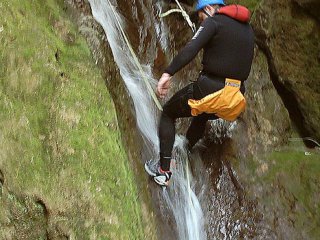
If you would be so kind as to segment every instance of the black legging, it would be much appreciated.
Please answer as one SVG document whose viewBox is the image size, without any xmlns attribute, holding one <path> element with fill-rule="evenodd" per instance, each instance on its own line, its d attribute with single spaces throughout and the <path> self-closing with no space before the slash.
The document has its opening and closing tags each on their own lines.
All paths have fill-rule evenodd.
<svg viewBox="0 0 320 240">
<path fill-rule="evenodd" d="M 160 121 L 159 127 L 160 149 L 160 161 L 162 170 L 169 171 L 172 152 L 175 139 L 175 121 L 177 118 L 188 117 L 192 117 L 191 113 L 191 109 L 188 103 L 188 99 L 192 98 L 198 100 L 206 96 L 223 88 L 225 84 L 224 82 L 224 78 L 210 77 L 210 78 L 204 75 L 200 75 L 197 81 L 190 84 L 177 92 L 164 106 Z M 191 123 L 187 131 L 186 137 L 188 141 L 189 150 L 197 143 L 199 139 L 203 137 L 207 121 L 210 120 L 218 119 L 217 115 L 203 113 L 193 118 Z M 243 83 L 241 86 L 241 92 L 244 93 L 245 89 Z"/>
<path fill-rule="evenodd" d="M 196 82 L 190 84 L 177 92 L 164 106 L 160 121 L 159 127 L 160 149 L 160 161 L 162 170 L 167 171 L 170 169 L 170 163 L 172 151 L 175 139 L 175 121 L 177 118 L 188 117 L 192 117 L 191 113 L 191 109 L 188 103 L 188 99 L 192 98 L 198 100 L 209 94 L 219 90 L 224 87 L 224 79 L 217 79 L 213 80 L 203 75 L 201 75 Z M 186 135 L 188 141 L 188 145 L 190 149 L 194 146 L 203 135 L 206 127 L 206 122 L 210 119 L 217 119 L 218 117 L 213 114 L 209 114 L 203 113 L 193 118 Z"/>
</svg>

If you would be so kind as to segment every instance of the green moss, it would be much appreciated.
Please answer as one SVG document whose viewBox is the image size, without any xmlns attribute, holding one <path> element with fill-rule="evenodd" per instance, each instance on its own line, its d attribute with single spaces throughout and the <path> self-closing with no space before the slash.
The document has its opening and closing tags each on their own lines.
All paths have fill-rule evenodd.
<svg viewBox="0 0 320 240">
<path fill-rule="evenodd" d="M 303 146 L 302 142 L 292 142 L 287 146 L 264 156 L 256 157 L 260 160 L 248 160 L 247 165 L 252 167 L 247 167 L 250 177 L 248 184 L 257 186 L 258 185 L 264 189 L 264 193 L 261 197 L 261 204 L 267 208 L 277 212 L 278 215 L 291 222 L 296 229 L 298 229 L 312 239 L 316 239 L 320 232 L 319 230 L 320 222 L 319 216 L 320 212 L 320 204 L 318 200 L 320 195 L 320 153 L 319 149 L 308 149 Z"/>
<path fill-rule="evenodd" d="M 285 151 L 283 152 L 273 153 L 270 158 L 275 162 L 274 166 L 270 169 L 270 173 L 267 174 L 266 178 L 278 178 L 281 182 L 286 190 L 287 194 L 295 200 L 295 209 L 290 210 L 296 214 L 296 226 L 307 231 L 311 237 L 319 236 L 320 232 L 319 230 L 320 222 L 319 216 L 320 212 L 320 203 L 316 200 L 319 196 L 320 182 L 319 183 L 320 175 L 320 153 L 311 153 L 311 155 L 304 155 L 307 153 L 301 152 Z M 285 205 L 284 201 L 283 205 Z"/>
<path fill-rule="evenodd" d="M 85 42 L 79 35 L 76 29 L 68 19 L 62 7 L 62 1 L 49 0 L 44 2 L 39 0 L 27 1 L 5 0 L 0 3 L 1 16 L 0 25 L 4 28 L 0 34 L 0 157 L 0 168 L 5 176 L 5 181 L 12 191 L 23 194 L 40 196 L 52 212 L 50 222 L 60 227 L 65 233 L 78 239 L 88 239 L 94 236 L 101 239 L 144 239 L 146 234 L 142 225 L 142 214 L 134 178 L 121 142 L 113 104 L 97 68 L 92 62 L 89 50 Z M 25 237 L 30 229 L 21 226 L 23 221 L 30 221 L 25 215 L 22 222 L 9 212 L 18 209 L 17 205 L 8 204 L 9 195 L 2 195 L 0 199 L 5 204 L 0 204 L 0 237 L 11 233 L 13 238 Z M 33 239 L 42 237 L 43 231 L 38 230 L 39 236 L 32 235 Z M 49 234 L 55 234 L 55 230 L 47 226 Z M 6 222 L 7 217 L 10 221 Z"/>
</svg>

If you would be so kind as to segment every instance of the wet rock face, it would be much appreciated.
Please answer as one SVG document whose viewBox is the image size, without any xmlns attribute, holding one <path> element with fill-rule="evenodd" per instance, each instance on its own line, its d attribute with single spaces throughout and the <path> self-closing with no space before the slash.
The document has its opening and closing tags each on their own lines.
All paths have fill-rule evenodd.
<svg viewBox="0 0 320 240">
<path fill-rule="evenodd" d="M 319 17 L 320 7 L 320 2 L 317 0 L 294 0 L 294 2 L 295 2 L 301 6 L 302 8 L 308 12 L 319 21 L 320 21 L 320 15 Z"/>
<path fill-rule="evenodd" d="M 180 3 L 184 3 L 191 6 L 195 3 L 193 2 L 197 2 L 193 0 L 179 0 Z M 176 3 L 176 1 L 174 0 L 167 0 L 167 2 L 172 3 Z"/>
<path fill-rule="evenodd" d="M 303 239 L 309 239 L 316 235 L 315 231 L 309 231 L 319 223 L 311 217 L 318 207 L 308 205 L 314 201 L 313 190 L 309 191 L 309 186 L 317 186 L 316 175 L 312 170 L 317 167 L 312 158 L 306 159 L 303 146 L 292 147 L 289 140 L 296 128 L 301 136 L 310 136 L 319 140 L 319 104 L 320 99 L 319 90 L 319 23 L 308 8 L 316 1 L 304 1 L 274 0 L 272 1 L 263 1 L 255 13 L 252 23 L 255 32 L 257 45 L 254 61 L 249 79 L 246 83 L 246 94 L 248 106 L 244 115 L 241 119 L 233 137 L 234 157 L 227 157 L 231 162 L 231 167 L 235 170 L 237 179 L 243 188 L 244 206 L 250 206 L 250 201 L 256 201 L 255 211 L 261 213 L 262 217 L 254 220 L 254 233 L 258 239 L 286 239 L 290 238 Z M 309 218 L 310 227 L 301 227 L 300 223 Z M 315 164 L 310 169 L 306 164 Z M 286 144 L 285 151 L 279 150 Z M 316 159 L 318 153 L 312 154 Z M 304 176 L 308 171 L 308 177 Z M 248 214 L 253 211 L 249 209 Z M 310 211 L 310 215 L 305 213 Z"/>
<path fill-rule="evenodd" d="M 316 139 L 320 139 L 320 112 L 319 108 L 320 96 L 320 84 L 319 80 L 320 72 L 319 58 L 320 48 L 320 27 L 319 23 L 311 14 L 310 7 L 320 5 L 314 1 L 273 0 L 275 1 L 264 1 L 257 10 L 254 18 L 253 23 L 259 48 L 265 53 L 268 59 L 269 68 L 271 79 L 290 114 L 292 120 L 298 128 L 300 133 L 304 137 L 312 137 Z"/>
<path fill-rule="evenodd" d="M 241 149 L 247 149 L 252 154 L 264 152 L 271 148 L 286 142 L 290 131 L 290 122 L 289 115 L 276 90 L 273 85 L 269 75 L 267 59 L 265 55 L 260 50 L 256 48 L 254 60 L 249 78 L 246 83 L 246 96 L 248 107 L 243 117 L 243 122 L 240 121 L 240 129 L 242 128 L 242 124 L 245 123 L 245 130 L 247 137 L 242 136 L 238 139 L 238 143 L 241 145 Z M 243 139 L 247 139 L 244 142 Z"/>
</svg>

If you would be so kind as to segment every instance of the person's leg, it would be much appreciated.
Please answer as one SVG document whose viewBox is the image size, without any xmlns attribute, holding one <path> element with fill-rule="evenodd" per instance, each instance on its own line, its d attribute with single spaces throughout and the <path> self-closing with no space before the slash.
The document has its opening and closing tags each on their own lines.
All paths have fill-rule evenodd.
<svg viewBox="0 0 320 240">
<path fill-rule="evenodd" d="M 186 137 L 188 141 L 188 149 L 191 150 L 194 145 L 203 137 L 205 130 L 207 121 L 209 120 L 218 119 L 218 117 L 213 114 L 208 114 L 204 113 L 192 118 L 192 121 L 187 131 Z M 193 93 L 194 99 L 198 100 L 211 93 L 217 91 L 223 87 L 224 86 L 222 82 L 218 81 L 214 81 L 205 76 L 201 76 L 198 80 L 194 85 L 193 89 Z"/>
<path fill-rule="evenodd" d="M 162 170 L 169 171 L 172 152 L 173 147 L 175 138 L 175 122 L 176 118 L 187 117 L 191 117 L 191 109 L 188 103 L 188 99 L 192 98 L 198 100 L 211 93 L 221 89 L 224 85 L 224 81 L 214 81 L 205 76 L 200 76 L 197 82 L 190 84 L 176 93 L 164 106 L 160 121 L 159 128 L 160 150 L 160 165 Z M 201 114 L 193 119 L 187 133 L 187 138 L 189 141 L 189 143 L 192 147 L 203 136 L 205 129 L 206 123 L 208 119 L 216 119 L 217 117 L 212 114 Z"/>
<path fill-rule="evenodd" d="M 186 137 L 188 141 L 188 149 L 191 150 L 194 145 L 198 142 L 198 140 L 202 138 L 204 134 L 205 130 L 206 124 L 209 118 L 209 115 L 207 114 L 202 114 L 198 116 L 193 118 L 191 123 L 187 131 Z"/>
<path fill-rule="evenodd" d="M 160 151 L 160 163 L 161 169 L 165 171 L 169 171 L 170 167 L 171 155 L 172 150 L 175 139 L 175 118 L 172 117 L 165 112 L 163 112 L 161 116 L 159 127 L 159 131 Z"/>
<path fill-rule="evenodd" d="M 160 151 L 160 166 L 163 171 L 170 171 L 170 166 L 172 151 L 175 139 L 175 119 L 183 117 L 191 117 L 191 110 L 188 104 L 188 100 L 192 95 L 192 88 L 193 84 L 191 84 L 177 92 L 168 102 L 164 105 L 162 114 L 160 120 L 159 129 Z"/>
</svg>

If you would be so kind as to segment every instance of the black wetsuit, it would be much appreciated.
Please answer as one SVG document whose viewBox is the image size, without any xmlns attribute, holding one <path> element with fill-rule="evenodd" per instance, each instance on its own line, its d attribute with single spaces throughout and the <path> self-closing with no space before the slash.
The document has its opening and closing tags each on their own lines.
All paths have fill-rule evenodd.
<svg viewBox="0 0 320 240">
<path fill-rule="evenodd" d="M 197 81 L 187 86 L 176 93 L 164 106 L 159 128 L 160 148 L 160 156 L 161 168 L 168 171 L 170 167 L 170 159 L 175 137 L 175 119 L 183 117 L 191 117 L 191 110 L 187 102 L 189 98 L 200 99 L 209 94 L 219 90 L 224 87 L 225 78 L 231 78 L 243 81 L 247 79 L 250 71 L 253 57 L 254 43 L 254 35 L 251 26 L 247 23 L 243 23 L 224 15 L 214 15 L 216 16 L 206 18 L 202 23 L 200 27 L 189 43 L 183 48 L 164 71 L 172 76 L 192 60 L 202 48 L 204 50 L 202 63 L 203 69 Z M 186 136 L 189 142 L 189 147 L 191 147 L 203 136 L 207 120 L 212 119 L 217 119 L 216 115 L 204 113 L 193 118 Z M 244 83 L 241 86 L 241 92 L 244 93 Z"/>
</svg>

